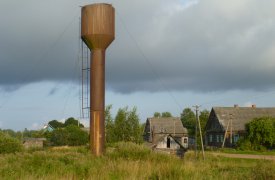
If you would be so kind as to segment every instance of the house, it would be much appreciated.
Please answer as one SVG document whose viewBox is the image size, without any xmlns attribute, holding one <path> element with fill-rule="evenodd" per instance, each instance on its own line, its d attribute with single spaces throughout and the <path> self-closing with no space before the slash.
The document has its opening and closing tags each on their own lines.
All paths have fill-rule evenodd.
<svg viewBox="0 0 275 180">
<path fill-rule="evenodd" d="M 56 128 L 53 128 L 49 123 L 45 125 L 44 124 L 43 130 L 46 131 L 51 132 Z"/>
<path fill-rule="evenodd" d="M 26 149 L 31 148 L 43 148 L 43 144 L 45 140 L 46 142 L 46 138 L 24 138 L 23 143 L 23 145 Z"/>
<path fill-rule="evenodd" d="M 234 147 L 239 138 L 245 136 L 245 125 L 255 118 L 270 116 L 271 117 L 275 117 L 275 108 L 257 108 L 255 104 L 250 107 L 239 107 L 238 105 L 234 105 L 234 107 L 213 107 L 210 113 L 209 118 L 206 124 L 205 129 L 206 134 L 205 135 L 205 145 L 208 146 L 222 147 L 223 141 L 225 147 Z"/>
<path fill-rule="evenodd" d="M 186 151 L 188 147 L 188 133 L 186 128 L 184 128 L 180 119 L 181 118 L 167 117 L 157 117 L 155 118 L 148 118 L 145 125 L 144 132 L 143 136 L 145 141 L 150 144 L 153 149 L 158 150 L 160 150 L 170 152 L 175 151 L 177 152 Z"/>
</svg>

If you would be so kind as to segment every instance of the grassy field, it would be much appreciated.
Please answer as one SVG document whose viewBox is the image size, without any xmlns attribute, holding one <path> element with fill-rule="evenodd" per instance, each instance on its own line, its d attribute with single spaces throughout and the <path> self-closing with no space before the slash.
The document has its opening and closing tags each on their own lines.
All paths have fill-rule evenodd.
<svg viewBox="0 0 275 180">
<path fill-rule="evenodd" d="M 216 151 L 220 152 L 234 154 L 244 154 L 259 155 L 275 155 L 275 150 L 263 151 L 253 151 L 245 150 L 245 151 L 233 149 L 227 148 L 223 148 L 225 149 L 220 149 Z"/>
<path fill-rule="evenodd" d="M 275 179 L 275 161 L 240 159 L 232 159 L 219 157 L 215 157 L 208 155 L 205 161 L 195 159 L 193 152 L 188 152 L 183 160 L 176 157 L 152 152 L 148 149 L 140 145 L 136 145 L 131 143 L 119 143 L 110 148 L 109 146 L 105 155 L 101 157 L 95 157 L 91 155 L 87 148 L 83 147 L 71 148 L 50 149 L 37 151 L 32 151 L 15 154 L 8 154 L 0 155 L 0 178 L 3 179 Z"/>
</svg>

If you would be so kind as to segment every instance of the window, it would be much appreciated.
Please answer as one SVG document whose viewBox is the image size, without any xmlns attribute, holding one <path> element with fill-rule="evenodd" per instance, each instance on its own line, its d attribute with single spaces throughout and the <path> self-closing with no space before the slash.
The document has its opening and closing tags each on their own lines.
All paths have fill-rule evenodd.
<svg viewBox="0 0 275 180">
<path fill-rule="evenodd" d="M 221 136 L 217 135 L 216 136 L 216 142 L 219 142 L 219 137 Z"/>
<path fill-rule="evenodd" d="M 234 137 L 234 142 L 237 142 L 239 139 L 239 134 L 235 134 Z"/>
<path fill-rule="evenodd" d="M 213 137 L 211 133 L 209 136 L 209 142 L 213 142 Z"/>
<path fill-rule="evenodd" d="M 184 142 L 186 145 L 187 141 L 187 138 L 184 138 Z"/>
</svg>

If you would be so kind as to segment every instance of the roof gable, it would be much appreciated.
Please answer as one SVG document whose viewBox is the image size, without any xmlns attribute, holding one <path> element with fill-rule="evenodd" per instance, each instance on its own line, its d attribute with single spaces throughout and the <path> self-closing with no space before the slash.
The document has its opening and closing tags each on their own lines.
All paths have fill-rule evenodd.
<svg viewBox="0 0 275 180">
<path fill-rule="evenodd" d="M 214 110 L 213 111 L 213 107 L 209 115 L 209 117 L 206 124 L 204 128 L 205 128 L 206 131 L 223 131 L 225 130 L 223 126 L 223 124 L 222 126 Z"/>
</svg>

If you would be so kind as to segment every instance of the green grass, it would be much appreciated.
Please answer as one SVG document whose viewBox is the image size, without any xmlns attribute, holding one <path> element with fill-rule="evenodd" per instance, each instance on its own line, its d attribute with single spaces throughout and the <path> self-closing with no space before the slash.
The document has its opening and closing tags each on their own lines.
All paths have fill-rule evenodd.
<svg viewBox="0 0 275 180">
<path fill-rule="evenodd" d="M 275 161 L 240 159 L 234 159 L 219 157 L 207 156 L 206 160 L 196 160 L 193 152 L 188 152 L 183 160 L 176 157 L 164 154 L 155 153 L 142 146 L 131 143 L 119 143 L 108 148 L 105 155 L 101 157 L 95 157 L 91 155 L 88 149 L 84 147 L 54 149 L 50 148 L 45 150 L 29 151 L 21 153 L 0 155 L 0 175 L 1 179 L 275 179 Z"/>
<path fill-rule="evenodd" d="M 222 149 L 217 150 L 220 152 L 234 154 L 244 154 L 259 155 L 275 155 L 275 150 L 265 151 L 256 151 L 242 150 L 238 150 L 229 148 L 226 148 Z"/>
</svg>

